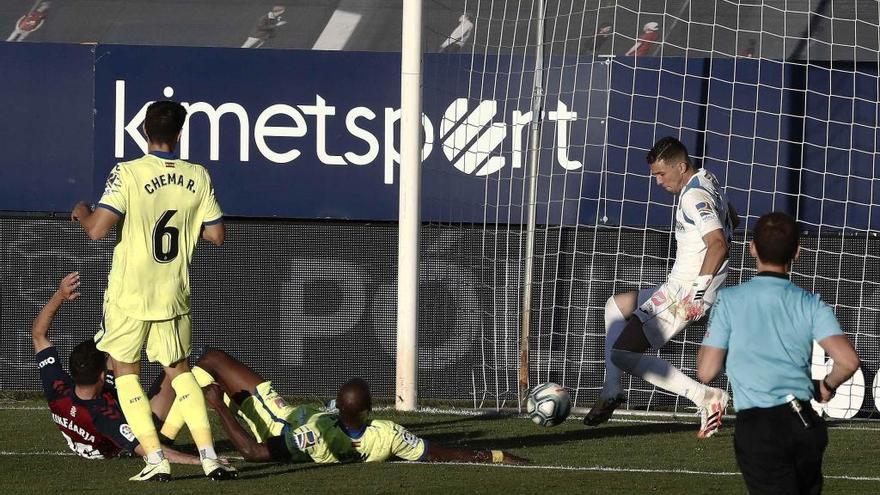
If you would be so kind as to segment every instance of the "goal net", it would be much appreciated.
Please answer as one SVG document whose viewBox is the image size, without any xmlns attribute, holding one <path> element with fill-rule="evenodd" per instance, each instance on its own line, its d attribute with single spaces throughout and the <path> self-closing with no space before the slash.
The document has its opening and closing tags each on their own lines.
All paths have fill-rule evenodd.
<svg viewBox="0 0 880 495">
<path fill-rule="evenodd" d="M 730 255 L 729 285 L 747 281 L 756 271 L 748 250 L 749 231 L 760 215 L 778 209 L 796 216 L 803 230 L 801 258 L 794 265 L 792 279 L 830 304 L 863 360 L 863 367 L 825 409 L 834 418 L 877 418 L 880 304 L 880 268 L 878 152 L 878 4 L 873 1 L 848 2 L 845 7 L 829 1 L 739 2 L 546 0 L 522 0 L 467 1 L 461 19 L 472 24 L 457 53 L 427 54 L 424 88 L 425 111 L 442 103 L 443 118 L 429 139 L 454 167 L 424 170 L 426 224 L 422 254 L 444 249 L 457 267 L 442 273 L 465 292 L 423 292 L 420 321 L 428 331 L 456 332 L 461 335 L 456 371 L 443 377 L 422 373 L 422 380 L 453 380 L 461 398 L 478 407 L 517 407 L 521 353 L 520 328 L 529 291 L 527 384 L 555 381 L 569 388 L 576 407 L 591 407 L 604 383 L 604 304 L 612 294 L 654 286 L 664 280 L 674 259 L 674 197 L 653 184 L 644 156 L 656 140 L 669 134 L 684 141 L 696 162 L 716 175 L 742 218 Z M 690 413 L 692 403 L 628 375 L 624 378 L 629 410 Z M 692 324 L 657 353 L 692 377 L 696 356 L 706 325 Z M 448 174 L 468 174 L 481 185 L 480 199 L 433 192 L 429 184 Z M 828 357 L 815 345 L 813 374 L 824 377 Z M 447 304 L 456 306 L 456 316 L 437 323 Z M 454 87 L 439 74 L 456 72 Z M 532 201 L 535 226 L 530 236 L 529 212 Z M 421 360 L 435 361 L 443 356 L 422 353 Z M 458 213 L 477 210 L 476 219 Z M 723 375 L 714 385 L 729 387 Z M 426 271 L 442 269 L 423 261 Z"/>
</svg>

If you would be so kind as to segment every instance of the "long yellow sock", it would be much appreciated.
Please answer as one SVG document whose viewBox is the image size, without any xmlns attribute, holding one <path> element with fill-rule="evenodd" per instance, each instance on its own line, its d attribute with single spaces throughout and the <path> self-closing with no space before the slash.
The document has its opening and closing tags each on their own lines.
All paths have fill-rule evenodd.
<svg viewBox="0 0 880 495">
<path fill-rule="evenodd" d="M 160 431 L 161 434 L 167 438 L 172 440 L 176 438 L 185 423 L 185 420 L 177 401 L 173 401 Z M 207 371 L 195 365 L 192 369 L 192 373 L 200 387 L 204 387 L 214 382 L 213 377 Z"/>
<path fill-rule="evenodd" d="M 209 458 L 216 458 L 206 406 L 203 393 L 194 375 L 189 371 L 178 376 L 172 381 L 172 385 L 177 395 L 176 401 L 188 427 L 202 459 Z"/>
<path fill-rule="evenodd" d="M 145 452 L 148 462 L 159 463 L 164 457 L 154 423 L 148 399 L 140 384 L 138 375 L 130 374 L 116 377 L 115 382 L 121 407 L 127 422 Z"/>
</svg>

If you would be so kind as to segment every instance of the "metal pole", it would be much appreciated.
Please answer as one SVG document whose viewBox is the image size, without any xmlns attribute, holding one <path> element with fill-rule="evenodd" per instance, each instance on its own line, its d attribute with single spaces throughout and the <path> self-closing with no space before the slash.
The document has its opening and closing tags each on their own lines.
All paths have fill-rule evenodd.
<svg viewBox="0 0 880 495">
<path fill-rule="evenodd" d="M 396 367 L 396 409 L 408 411 L 415 410 L 417 403 L 418 252 L 419 246 L 420 209 L 421 126 L 422 52 L 422 0 L 404 0 L 402 21 L 401 110 L 400 127 L 401 131 L 399 201 L 397 330 Z"/>
<path fill-rule="evenodd" d="M 529 344 L 535 237 L 538 175 L 540 152 L 540 144 L 543 118 L 544 96 L 543 80 L 544 76 L 544 36 L 545 6 L 543 0 L 538 0 L 538 12 L 536 34 L 535 68 L 534 73 L 530 131 L 528 174 L 528 190 L 527 229 L 525 264 L 521 313 L 519 392 L 520 405 L 524 402 L 529 389 Z"/>
</svg>

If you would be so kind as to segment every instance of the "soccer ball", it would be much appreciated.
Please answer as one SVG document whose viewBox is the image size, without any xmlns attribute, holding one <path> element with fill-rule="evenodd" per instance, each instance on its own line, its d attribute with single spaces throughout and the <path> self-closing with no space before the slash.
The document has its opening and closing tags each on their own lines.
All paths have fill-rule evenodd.
<svg viewBox="0 0 880 495">
<path fill-rule="evenodd" d="M 527 411 L 528 415 L 534 423 L 546 427 L 555 426 L 563 422 L 570 413 L 571 403 L 568 392 L 561 386 L 555 383 L 550 382 L 539 385 L 532 389 L 527 398 Z"/>
</svg>

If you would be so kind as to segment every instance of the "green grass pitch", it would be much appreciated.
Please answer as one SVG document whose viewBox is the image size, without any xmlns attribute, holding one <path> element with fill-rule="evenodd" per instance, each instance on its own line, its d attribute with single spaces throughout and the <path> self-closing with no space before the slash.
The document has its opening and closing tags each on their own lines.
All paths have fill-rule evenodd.
<svg viewBox="0 0 880 495">
<path fill-rule="evenodd" d="M 237 481 L 220 484 L 206 480 L 197 466 L 174 466 L 172 485 L 141 485 L 125 481 L 142 467 L 141 459 L 90 461 L 72 456 L 41 400 L 0 402 L 0 484 L 4 493 L 148 493 L 201 494 L 234 493 L 238 495 L 277 493 L 477 493 L 680 493 L 697 494 L 746 493 L 733 456 L 732 424 L 727 424 L 716 437 L 702 441 L 695 437 L 697 425 L 691 422 L 666 422 L 645 418 L 619 419 L 595 429 L 587 429 L 576 419 L 554 428 L 541 428 L 522 418 L 423 414 L 403 414 L 383 410 L 374 412 L 372 417 L 396 420 L 429 441 L 477 449 L 502 448 L 534 461 L 528 468 L 485 466 L 400 463 L 332 465 L 252 464 L 234 461 L 242 473 Z M 880 424 L 859 422 L 838 425 L 830 430 L 830 444 L 825 456 L 826 494 L 880 493 Z M 221 433 L 215 433 L 219 450 L 225 455 L 235 455 Z M 178 440 L 183 450 L 192 450 L 187 437 Z"/>
</svg>

